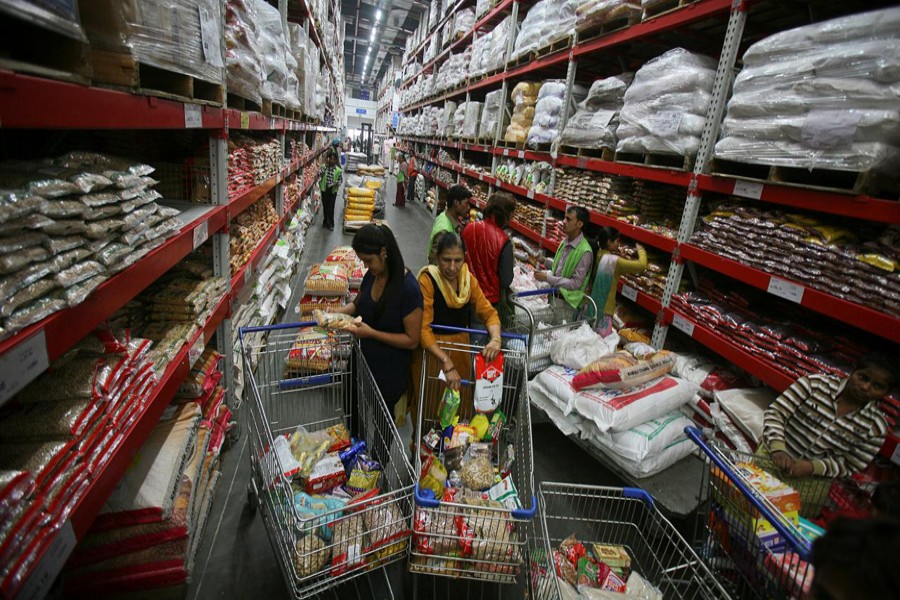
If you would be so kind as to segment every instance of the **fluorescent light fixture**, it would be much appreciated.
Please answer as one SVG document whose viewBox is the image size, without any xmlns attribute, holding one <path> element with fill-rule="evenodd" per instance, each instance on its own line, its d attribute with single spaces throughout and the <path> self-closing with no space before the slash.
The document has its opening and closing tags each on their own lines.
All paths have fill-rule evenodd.
<svg viewBox="0 0 900 600">
<path fill-rule="evenodd" d="M 379 22 L 382 16 L 382 11 L 379 7 L 379 9 L 377 9 L 375 17 L 376 22 Z"/>
<path fill-rule="evenodd" d="M 377 33 L 377 29 L 373 29 L 371 33 L 370 40 L 370 41 L 374 42 Z"/>
</svg>

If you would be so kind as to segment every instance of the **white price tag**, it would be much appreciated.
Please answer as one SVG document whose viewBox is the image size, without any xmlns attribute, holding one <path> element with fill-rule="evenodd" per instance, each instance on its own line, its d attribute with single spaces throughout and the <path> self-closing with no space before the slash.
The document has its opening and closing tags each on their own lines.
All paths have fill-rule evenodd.
<svg viewBox="0 0 900 600">
<path fill-rule="evenodd" d="M 734 182 L 733 195 L 743 197 L 760 200 L 764 188 L 764 184 L 759 182 L 753 182 L 738 180 Z"/>
<path fill-rule="evenodd" d="M 276 125 L 276 121 L 274 117 L 270 117 L 269 122 L 269 128 L 271 129 L 275 129 Z"/>
<path fill-rule="evenodd" d="M 45 334 L 43 329 L 36 334 L 8 351 L 0 357 L 0 405 L 17 393 L 41 373 L 49 367 L 49 359 L 46 344 Z"/>
<path fill-rule="evenodd" d="M 193 249 L 195 250 L 201 246 L 208 238 L 208 221 L 202 221 L 193 231 Z"/>
<path fill-rule="evenodd" d="M 197 361 L 203 353 L 205 348 L 205 344 L 204 337 L 203 333 L 201 332 L 200 336 L 189 350 L 188 354 L 190 367 L 193 368 Z"/>
<path fill-rule="evenodd" d="M 586 169 L 588 164 L 588 160 L 587 157 L 578 157 L 576 163 L 577 168 Z"/>
<path fill-rule="evenodd" d="M 185 103 L 184 106 L 184 116 L 185 128 L 202 128 L 202 111 L 200 105 Z"/>
<path fill-rule="evenodd" d="M 249 113 L 241 112 L 240 117 L 240 129 L 249 129 L 250 125 L 250 117 Z"/>
<path fill-rule="evenodd" d="M 495 179 L 494 182 L 495 187 L 499 189 L 501 188 L 501 182 L 499 179 Z"/>
<path fill-rule="evenodd" d="M 771 277 L 767 290 L 769 293 L 796 303 L 801 303 L 803 298 L 805 287 L 776 277 Z"/>
<path fill-rule="evenodd" d="M 657 136 L 666 138 L 670 137 L 674 137 L 677 133 L 683 118 L 683 113 L 676 111 L 661 111 L 653 122 L 651 133 Z"/>
<path fill-rule="evenodd" d="M 223 62 L 222 55 L 221 42 L 223 35 L 220 31 L 218 22 L 211 11 L 204 6 L 199 6 L 199 11 L 201 42 L 205 61 L 214 67 L 221 68 L 225 66 Z"/>
<path fill-rule="evenodd" d="M 534 190 L 532 190 L 528 189 L 526 194 L 527 198 L 534 200 L 535 194 Z"/>
<path fill-rule="evenodd" d="M 626 285 L 622 289 L 622 295 L 626 298 L 632 301 L 637 301 L 638 293 L 637 289 Z"/>
<path fill-rule="evenodd" d="M 694 328 L 694 324 L 690 321 L 684 317 L 679 314 L 675 314 L 672 325 L 677 329 L 681 331 L 691 337 L 693 336 Z"/>
<path fill-rule="evenodd" d="M 519 159 L 523 159 L 525 156 L 525 155 L 524 151 L 519 150 L 518 152 L 517 150 L 517 156 Z"/>
<path fill-rule="evenodd" d="M 509 149 L 504 149 L 503 151 L 503 155 L 504 157 L 508 157 L 509 155 Z"/>
<path fill-rule="evenodd" d="M 484 178 L 483 174 L 479 173 L 478 174 L 478 180 L 483 182 Z"/>
<path fill-rule="evenodd" d="M 61 571 L 63 566 L 74 549 L 77 542 L 71 522 L 67 520 L 59 530 L 41 560 L 36 566 L 28 580 L 17 597 L 26 600 L 39 600 L 45 597 L 49 591 L 51 586 Z"/>
</svg>

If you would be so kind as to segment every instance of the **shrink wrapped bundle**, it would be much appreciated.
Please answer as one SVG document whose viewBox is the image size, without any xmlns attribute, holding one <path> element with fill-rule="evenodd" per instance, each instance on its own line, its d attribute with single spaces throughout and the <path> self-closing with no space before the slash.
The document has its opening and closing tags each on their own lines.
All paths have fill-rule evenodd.
<svg viewBox="0 0 900 600">
<path fill-rule="evenodd" d="M 227 0 L 225 7 L 226 79 L 228 91 L 260 104 L 262 100 L 260 91 L 266 79 L 266 73 L 263 68 L 259 44 L 258 16 L 255 2 L 245 2 L 241 0 Z"/>
<path fill-rule="evenodd" d="M 579 31 L 594 26 L 629 17 L 639 18 L 641 14 L 641 3 L 637 0 L 581 0 L 578 4 L 575 12 L 576 16 L 576 26 Z"/>
<path fill-rule="evenodd" d="M 617 152 L 656 153 L 695 156 L 699 147 L 700 136 L 705 122 L 715 76 L 716 61 L 708 57 L 690 52 L 681 48 L 675 48 L 647 62 L 639 69 L 624 96 L 624 105 L 620 113 L 620 123 L 617 130 L 618 142 Z"/>
<path fill-rule="evenodd" d="M 558 136 L 560 123 L 562 119 L 565 106 L 566 86 L 564 81 L 547 81 L 541 86 L 535 107 L 535 111 L 532 126 L 529 130 L 527 138 L 527 144 L 532 147 L 550 143 Z M 573 101 L 583 99 L 586 95 L 586 89 L 576 84 L 573 89 Z"/>
<path fill-rule="evenodd" d="M 465 138 L 476 138 L 478 135 L 482 109 L 484 104 L 480 102 L 471 101 L 466 103 L 466 108 L 464 116 L 464 121 L 461 136 Z"/>
<path fill-rule="evenodd" d="M 502 115 L 503 103 L 502 89 L 487 93 L 482 111 L 481 120 L 478 137 L 482 139 L 494 140 Z"/>
<path fill-rule="evenodd" d="M 625 92 L 634 77 L 629 73 L 595 81 L 588 92 L 586 99 L 578 104 L 575 114 L 570 117 L 560 138 L 563 145 L 585 148 L 607 148 L 614 150 L 617 142 L 616 131 L 619 124 L 619 112 L 623 106 Z"/>
<path fill-rule="evenodd" d="M 895 174 L 900 166 L 900 114 L 897 97 L 900 84 L 900 8 L 896 7 L 832 20 L 779 33 L 764 39 L 751 46 L 744 55 L 744 69 L 737 77 L 715 154 L 717 158 L 768 165 L 853 171 L 878 171 Z"/>
<path fill-rule="evenodd" d="M 575 26 L 575 3 L 568 0 L 541 0 L 531 8 L 522 23 L 516 42 L 512 57 L 517 58 L 530 52 L 538 50 L 560 39 L 572 34 Z"/>
<path fill-rule="evenodd" d="M 521 82 L 513 88 L 510 97 L 513 106 L 513 110 L 510 125 L 506 128 L 505 140 L 511 142 L 525 142 L 535 116 L 535 107 L 541 84 L 536 82 Z"/>
<path fill-rule="evenodd" d="M 280 13 L 278 9 L 261 0 L 255 0 L 259 17 L 258 25 L 260 34 L 259 47 L 262 59 L 262 65 L 266 75 L 266 80 L 263 85 L 261 92 L 263 98 L 292 107 L 299 106 L 298 89 L 299 83 L 295 73 L 297 65 L 287 42 Z"/>
</svg>

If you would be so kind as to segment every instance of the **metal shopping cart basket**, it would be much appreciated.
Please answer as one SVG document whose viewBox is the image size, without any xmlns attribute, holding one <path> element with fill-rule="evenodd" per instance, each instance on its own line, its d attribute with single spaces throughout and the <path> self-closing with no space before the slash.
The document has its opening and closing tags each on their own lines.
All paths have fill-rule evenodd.
<svg viewBox="0 0 900 600">
<path fill-rule="evenodd" d="M 701 430 L 689 426 L 685 432 L 699 446 L 705 457 L 708 467 L 704 474 L 701 492 L 701 507 L 706 507 L 698 519 L 698 545 L 703 547 L 701 552 L 722 581 L 740 598 L 771 599 L 802 598 L 812 582 L 813 571 L 808 561 L 812 546 L 793 519 L 789 518 L 771 499 L 756 489 L 749 479 L 758 476 L 753 467 L 772 473 L 793 490 L 775 492 L 781 496 L 777 501 L 785 508 L 792 502 L 796 511 L 796 498 L 792 491 L 799 491 L 800 509 L 794 516 L 817 516 L 833 482 L 827 478 L 805 478 L 801 480 L 782 477 L 770 459 L 731 450 L 715 440 L 707 440 Z M 804 498 L 809 500 L 804 507 Z"/>
<path fill-rule="evenodd" d="M 259 510 L 292 598 L 309 598 L 367 572 L 406 558 L 410 533 L 408 525 L 412 515 L 413 472 L 392 419 L 359 347 L 348 334 L 331 332 L 315 327 L 315 322 L 261 327 L 246 327 L 239 330 L 249 391 L 249 412 L 251 479 L 249 495 Z M 298 481 L 285 475 L 294 457 L 286 439 L 301 425 L 311 433 L 341 424 L 367 443 L 366 453 L 384 467 L 375 490 L 347 502 L 305 494 Z M 250 339 L 257 340 L 255 347 L 244 346 Z M 251 367 L 253 358 L 258 362 L 255 369 Z"/>
<path fill-rule="evenodd" d="M 588 323 L 593 329 L 596 323 L 597 308 L 595 302 L 589 295 L 585 295 L 581 307 L 574 309 L 567 303 L 553 296 L 559 292 L 558 287 L 514 293 L 509 299 L 513 309 L 506 317 L 503 326 L 503 331 L 525 336 L 527 351 L 527 377 L 531 378 L 551 365 L 550 349 L 553 342 L 566 332 L 579 328 L 582 324 Z"/>
<path fill-rule="evenodd" d="M 553 600 L 572 597 L 562 590 L 569 585 L 557 577 L 553 555 L 563 540 L 574 534 L 578 541 L 590 550 L 594 544 L 624 547 L 630 558 L 632 571 L 636 572 L 646 581 L 658 588 L 666 599 L 728 600 L 730 596 L 684 538 L 657 508 L 651 495 L 639 488 L 619 488 L 560 483 L 542 482 L 539 487 L 540 517 L 533 526 L 539 530 L 530 538 L 531 552 L 529 565 L 530 589 L 534 600 Z"/>
<path fill-rule="evenodd" d="M 504 369 L 501 401 L 494 415 L 501 412 L 508 418 L 497 431 L 491 463 L 495 467 L 507 460 L 509 446 L 515 450 L 508 478 L 514 484 L 521 509 L 514 504 L 503 507 L 482 500 L 482 494 L 460 488 L 446 488 L 440 497 L 430 496 L 421 476 L 415 487 L 415 511 L 409 570 L 414 573 L 504 584 L 515 584 L 526 556 L 526 524 L 534 518 L 537 504 L 533 491 L 533 460 L 529 404 L 525 395 L 524 353 L 508 349 L 504 353 Z M 446 385 L 438 376 L 440 364 L 424 350 L 419 389 L 419 407 L 416 428 L 417 443 L 432 430 L 441 431 L 438 406 Z M 472 398 L 474 387 L 472 363 L 483 348 L 477 346 L 439 342 L 442 349 L 452 357 L 462 377 L 460 419 L 473 417 Z M 483 331 L 434 326 L 435 333 L 483 334 Z M 423 460 L 429 468 L 429 458 L 416 451 L 416 473 L 423 474 Z M 503 334 L 506 342 L 520 338 L 515 335 Z"/>
</svg>

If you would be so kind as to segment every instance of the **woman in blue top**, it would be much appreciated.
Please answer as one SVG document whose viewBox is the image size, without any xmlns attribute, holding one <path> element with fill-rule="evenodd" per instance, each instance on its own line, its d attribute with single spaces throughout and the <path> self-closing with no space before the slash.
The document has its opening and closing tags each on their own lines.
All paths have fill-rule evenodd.
<svg viewBox="0 0 900 600">
<path fill-rule="evenodd" d="M 357 232 L 352 243 L 353 249 L 368 270 L 362 281 L 359 292 L 352 302 L 336 312 L 362 317 L 362 323 L 350 331 L 360 339 L 362 352 L 391 413 L 402 395 L 406 392 L 409 381 L 412 351 L 419 346 L 423 308 L 423 297 L 416 277 L 406 269 L 398 244 L 390 229 L 383 225 L 367 225 Z"/>
</svg>

